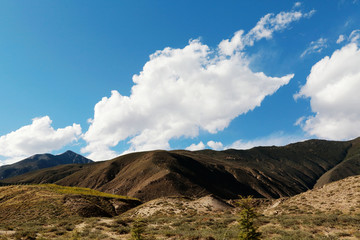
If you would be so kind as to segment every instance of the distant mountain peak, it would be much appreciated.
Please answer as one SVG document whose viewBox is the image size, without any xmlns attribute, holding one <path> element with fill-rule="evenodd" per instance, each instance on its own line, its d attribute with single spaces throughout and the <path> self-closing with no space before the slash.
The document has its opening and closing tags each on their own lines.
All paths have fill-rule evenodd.
<svg viewBox="0 0 360 240">
<path fill-rule="evenodd" d="M 67 164 L 85 164 L 93 162 L 93 161 L 89 159 L 70 150 L 69 150 L 61 154 L 53 155 L 48 153 L 44 154 L 36 154 L 30 157 L 16 163 L 0 167 L 0 179 L 3 179 L 23 174 L 28 172 L 50 167 Z"/>
<path fill-rule="evenodd" d="M 74 155 L 78 155 L 78 154 L 70 150 L 68 150 L 62 153 L 57 155 L 58 156 L 64 155 L 68 155 L 73 156 Z"/>
</svg>

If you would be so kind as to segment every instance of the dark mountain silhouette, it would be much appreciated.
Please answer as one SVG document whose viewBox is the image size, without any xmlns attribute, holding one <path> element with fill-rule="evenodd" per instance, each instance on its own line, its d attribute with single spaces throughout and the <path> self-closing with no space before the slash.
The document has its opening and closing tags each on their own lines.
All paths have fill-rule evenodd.
<svg viewBox="0 0 360 240">
<path fill-rule="evenodd" d="M 85 164 L 93 161 L 71 151 L 67 151 L 63 153 L 58 155 L 46 154 L 37 154 L 18 162 L 9 165 L 1 166 L 0 169 L 0 179 L 4 179 L 20 175 L 29 172 L 36 170 L 41 169 L 67 164 Z"/>
<path fill-rule="evenodd" d="M 87 187 L 106 192 L 135 197 L 145 200 L 153 199 L 164 196 L 181 195 L 197 197 L 213 194 L 223 198 L 236 198 L 240 195 L 252 195 L 256 197 L 276 198 L 280 197 L 291 196 L 348 176 L 359 174 L 360 152 L 360 138 L 344 142 L 337 141 L 311 140 L 292 144 L 282 147 L 258 147 L 248 150 L 229 150 L 221 151 L 205 150 L 192 152 L 183 150 L 169 151 L 154 151 L 134 153 L 118 157 L 109 161 L 99 162 L 83 165 L 70 165 L 44 169 L 7 179 L 2 182 L 10 183 L 55 183 L 61 185 Z"/>
</svg>

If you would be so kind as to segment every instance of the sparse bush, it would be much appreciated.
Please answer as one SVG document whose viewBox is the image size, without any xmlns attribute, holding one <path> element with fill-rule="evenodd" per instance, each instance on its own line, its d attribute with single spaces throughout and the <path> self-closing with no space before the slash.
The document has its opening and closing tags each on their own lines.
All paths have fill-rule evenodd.
<svg viewBox="0 0 360 240">
<path fill-rule="evenodd" d="M 121 225 L 116 231 L 120 234 L 128 234 L 130 232 L 130 228 L 127 226 L 125 226 Z"/>
<path fill-rule="evenodd" d="M 36 234 L 35 232 L 25 231 L 17 231 L 14 236 L 17 240 L 19 239 L 34 240 L 36 239 Z"/>
<path fill-rule="evenodd" d="M 54 233 L 58 236 L 61 236 L 65 234 L 66 232 L 63 230 L 59 230 Z"/>
<path fill-rule="evenodd" d="M 79 232 L 75 230 L 72 234 L 71 239 L 72 240 L 80 240 L 81 239 L 80 234 Z"/>
<path fill-rule="evenodd" d="M 135 221 L 131 230 L 131 239 L 134 240 L 142 240 L 144 239 L 142 235 L 144 233 L 145 229 L 145 223 L 143 221 L 139 220 L 138 220 L 136 221 Z"/>
</svg>

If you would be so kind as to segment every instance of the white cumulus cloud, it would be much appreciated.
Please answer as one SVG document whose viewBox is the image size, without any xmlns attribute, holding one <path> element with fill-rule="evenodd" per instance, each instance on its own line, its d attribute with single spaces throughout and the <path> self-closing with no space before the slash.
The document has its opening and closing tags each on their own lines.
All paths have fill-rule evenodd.
<svg viewBox="0 0 360 240">
<path fill-rule="evenodd" d="M 303 17 L 308 17 L 310 13 L 306 14 L 299 12 L 282 12 L 276 15 L 270 14 L 265 16 L 246 34 L 241 30 L 235 33 L 231 40 L 223 40 L 216 49 L 212 49 L 198 40 L 191 40 L 184 48 L 176 49 L 168 47 L 152 54 L 140 73 L 133 76 L 134 85 L 129 96 L 124 96 L 114 89 L 109 97 L 105 97 L 94 107 L 94 118 L 89 120 L 90 126 L 84 136 L 87 146 L 81 149 L 82 153 L 89 153 L 89 158 L 99 160 L 115 157 L 118 153 L 111 149 L 121 141 L 127 141 L 131 147 L 125 152 L 159 149 L 170 149 L 169 140 L 181 137 L 195 137 L 199 135 L 199 129 L 211 133 L 216 133 L 226 128 L 233 119 L 252 110 L 260 105 L 264 98 L 274 93 L 282 86 L 288 83 L 294 75 L 290 74 L 282 77 L 270 77 L 261 72 L 253 72 L 249 67 L 250 62 L 243 51 L 244 46 L 251 46 L 254 42 L 263 38 L 271 38 L 273 32 L 285 29 L 291 22 L 296 21 Z"/>
<path fill-rule="evenodd" d="M 345 36 L 343 35 L 339 35 L 338 39 L 337 39 L 336 43 L 339 44 L 345 40 Z"/>
<path fill-rule="evenodd" d="M 208 141 L 207 144 L 211 149 L 216 150 L 223 150 L 224 148 L 223 144 L 221 142 L 217 142 L 210 140 L 212 141 Z"/>
<path fill-rule="evenodd" d="M 311 108 L 315 115 L 300 119 L 297 123 L 308 133 L 322 138 L 338 140 L 342 140 L 354 138 L 360 136 L 360 110 L 359 106 L 360 100 L 360 51 L 358 45 L 354 42 L 352 42 L 333 53 L 331 57 L 326 56 L 313 66 L 305 84 L 295 96 L 295 98 L 303 97 L 310 98 Z"/>
<path fill-rule="evenodd" d="M 292 143 L 299 142 L 307 140 L 304 136 L 298 135 L 287 135 L 282 132 L 277 132 L 267 136 L 250 140 L 246 140 L 240 139 L 236 141 L 229 145 L 223 145 L 223 142 L 208 141 L 206 145 L 202 142 L 198 144 L 193 144 L 189 146 L 186 150 L 190 150 L 192 151 L 205 149 L 207 144 L 207 146 L 214 150 L 239 149 L 243 150 L 250 149 L 254 147 L 263 146 L 284 146 Z"/>
<path fill-rule="evenodd" d="M 307 55 L 314 53 L 320 53 L 323 49 L 328 47 L 327 43 L 327 39 L 321 38 L 320 38 L 316 41 L 312 41 L 306 50 L 302 53 L 300 57 L 302 58 Z"/>
<path fill-rule="evenodd" d="M 285 135 L 282 133 L 274 133 L 272 135 L 252 140 L 241 140 L 241 139 L 236 141 L 230 145 L 225 147 L 227 149 L 250 149 L 254 147 L 263 146 L 283 146 L 288 144 L 306 140 L 302 136 L 290 135 Z"/>
<path fill-rule="evenodd" d="M 201 150 L 205 149 L 206 146 L 205 145 L 202 141 L 197 144 L 194 144 L 196 143 L 189 145 L 191 146 L 186 147 L 185 150 L 194 151 Z"/>
<path fill-rule="evenodd" d="M 349 37 L 350 42 L 355 43 L 358 45 L 360 44 L 360 30 L 356 30 L 352 31 Z"/>
<path fill-rule="evenodd" d="M 294 4 L 294 8 L 300 7 L 302 4 L 301 2 L 295 2 Z"/>
<path fill-rule="evenodd" d="M 304 14 L 300 11 L 292 11 L 290 12 L 281 12 L 276 15 L 270 13 L 261 18 L 258 22 L 255 27 L 250 30 L 247 34 L 244 34 L 244 31 L 242 30 L 237 31 L 231 39 L 226 39 L 220 42 L 219 49 L 222 54 L 228 55 L 232 55 L 234 52 L 243 50 L 247 46 L 253 46 L 254 42 L 264 38 L 268 39 L 272 38 L 274 32 L 280 31 L 286 29 L 292 22 L 297 21 L 304 17 L 309 17 L 315 12 L 313 11 Z"/>
<path fill-rule="evenodd" d="M 15 131 L 9 133 L 0 137 L 0 156 L 6 157 L 5 164 L 10 164 L 34 154 L 49 152 L 59 149 L 78 139 L 82 133 L 80 125 L 76 124 L 62 128 L 55 129 L 51 126 L 52 122 L 48 116 L 32 119 L 32 124 L 24 126 Z"/>
</svg>

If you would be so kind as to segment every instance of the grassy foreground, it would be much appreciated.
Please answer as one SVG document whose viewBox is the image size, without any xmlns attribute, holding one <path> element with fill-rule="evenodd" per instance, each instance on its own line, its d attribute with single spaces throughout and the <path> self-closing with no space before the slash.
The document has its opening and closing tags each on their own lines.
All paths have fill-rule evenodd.
<svg viewBox="0 0 360 240">
<path fill-rule="evenodd" d="M 0 225 L 0 239 L 131 239 L 131 233 L 140 226 L 142 239 L 185 239 L 190 240 L 201 239 L 205 240 L 218 239 L 237 239 L 239 231 L 237 219 L 237 215 L 230 213 L 207 215 L 209 214 L 187 214 L 189 215 L 169 217 L 171 216 L 159 215 L 142 218 L 135 218 L 120 216 L 113 218 L 89 218 L 85 219 L 74 216 L 62 219 L 43 221 L 34 221 L 19 223 L 15 225 Z M 328 214 L 285 214 L 276 216 L 263 216 L 259 217 L 257 224 L 262 235 L 262 239 L 297 239 L 315 239 L 328 240 L 346 239 L 351 240 L 360 238 L 359 227 L 360 215 Z"/>
</svg>

